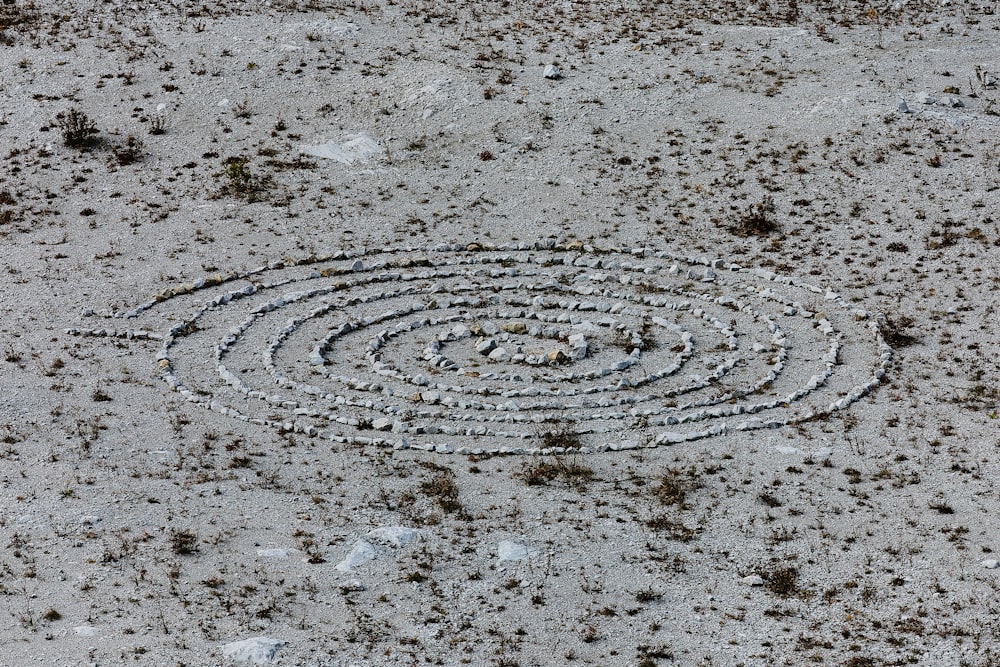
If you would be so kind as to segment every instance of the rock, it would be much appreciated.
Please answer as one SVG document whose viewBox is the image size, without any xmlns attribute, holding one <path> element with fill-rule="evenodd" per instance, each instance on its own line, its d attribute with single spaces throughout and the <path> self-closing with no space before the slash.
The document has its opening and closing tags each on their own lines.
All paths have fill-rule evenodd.
<svg viewBox="0 0 1000 667">
<path fill-rule="evenodd" d="M 942 106 L 953 108 L 960 108 L 965 106 L 964 102 L 960 99 L 954 96 L 944 96 L 937 101 L 937 105 Z"/>
<path fill-rule="evenodd" d="M 752 586 L 763 586 L 764 580 L 758 575 L 749 575 L 741 579 L 741 583 L 745 585 Z"/>
<path fill-rule="evenodd" d="M 97 627 L 86 625 L 82 626 L 77 626 L 73 627 L 74 633 L 80 636 L 87 637 L 93 637 L 97 635 L 99 631 Z"/>
<path fill-rule="evenodd" d="M 502 347 L 498 347 L 490 352 L 488 356 L 490 360 L 503 363 L 511 360 L 512 354 Z"/>
<path fill-rule="evenodd" d="M 915 95 L 915 101 L 920 104 L 930 105 L 935 103 L 938 100 L 925 91 L 921 91 Z"/>
<path fill-rule="evenodd" d="M 419 531 L 403 526 L 386 526 L 375 529 L 368 533 L 368 537 L 380 542 L 396 548 L 405 546 L 419 539 L 420 535 Z"/>
<path fill-rule="evenodd" d="M 559 68 L 552 64 L 546 64 L 543 73 L 543 77 L 547 79 L 554 80 L 558 79 L 562 76 Z"/>
<path fill-rule="evenodd" d="M 905 99 L 898 99 L 898 111 L 905 114 L 909 113 L 913 113 L 909 107 Z"/>
<path fill-rule="evenodd" d="M 564 363 L 568 359 L 567 355 L 560 350 L 555 350 L 547 353 L 546 358 L 549 363 L 554 364 Z"/>
<path fill-rule="evenodd" d="M 996 559 L 986 559 L 981 562 L 982 566 L 987 569 L 996 569 L 1000 566 L 1000 562 Z"/>
<path fill-rule="evenodd" d="M 498 562 L 514 562 L 524 560 L 532 557 L 538 554 L 538 550 L 530 547 L 518 541 L 504 540 L 499 543 L 497 548 L 498 558 Z"/>
<path fill-rule="evenodd" d="M 476 352 L 483 355 L 487 355 L 491 352 L 496 348 L 496 344 L 495 340 L 491 338 L 487 338 L 477 343 L 475 347 Z"/>
<path fill-rule="evenodd" d="M 372 423 L 372 428 L 377 431 L 388 431 L 393 428 L 393 424 L 392 420 L 383 417 L 375 419 Z"/>
<path fill-rule="evenodd" d="M 571 360 L 578 361 L 583 360 L 587 354 L 588 346 L 584 334 L 573 334 L 568 337 L 567 341 L 571 348 L 569 356 Z"/>
<path fill-rule="evenodd" d="M 334 160 L 346 165 L 350 165 L 356 162 L 364 162 L 377 155 L 383 153 L 383 149 L 375 138 L 363 131 L 354 135 L 347 135 L 341 143 L 332 142 L 315 145 L 300 145 L 298 150 L 302 153 L 316 157 Z"/>
<path fill-rule="evenodd" d="M 343 572 L 348 572 L 375 559 L 376 553 L 374 546 L 370 543 L 364 540 L 358 540 L 350 553 L 339 563 L 335 567 L 336 570 Z"/>
<path fill-rule="evenodd" d="M 286 642 L 266 637 L 254 637 L 247 639 L 229 643 L 223 646 L 223 655 L 233 660 L 253 663 L 259 665 L 263 665 L 273 661 L 279 649 L 286 645 Z"/>
<path fill-rule="evenodd" d="M 526 333 L 527 327 L 525 323 L 521 322 L 509 322 L 502 325 L 502 330 L 508 333 L 519 335 Z"/>
<path fill-rule="evenodd" d="M 277 559 L 284 559 L 288 558 L 290 554 L 298 552 L 293 548 L 265 548 L 263 549 L 257 549 L 257 557 Z"/>
</svg>

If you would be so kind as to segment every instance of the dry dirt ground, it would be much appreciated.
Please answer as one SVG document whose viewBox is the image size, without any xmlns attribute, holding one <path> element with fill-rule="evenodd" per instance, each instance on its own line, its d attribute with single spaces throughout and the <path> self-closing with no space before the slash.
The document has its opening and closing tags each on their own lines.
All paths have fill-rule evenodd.
<svg viewBox="0 0 1000 667">
<path fill-rule="evenodd" d="M 1000 661 L 996 294 L 1000 237 L 1000 18 L 996 1 L 823 2 L 293 2 L 66 2 L 6 0 L 0 5 L 0 612 L 0 664 L 7 665 L 616 665 L 995 665 Z"/>
</svg>

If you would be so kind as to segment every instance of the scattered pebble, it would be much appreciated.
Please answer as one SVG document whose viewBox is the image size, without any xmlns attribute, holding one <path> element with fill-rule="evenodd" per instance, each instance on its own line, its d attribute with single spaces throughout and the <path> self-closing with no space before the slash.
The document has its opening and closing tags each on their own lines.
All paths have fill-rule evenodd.
<svg viewBox="0 0 1000 667">
<path fill-rule="evenodd" d="M 752 586 L 762 586 L 764 582 L 763 578 L 760 576 L 755 574 L 753 575 L 749 575 L 741 579 L 741 583 L 745 585 Z"/>
<path fill-rule="evenodd" d="M 544 69 L 543 74 L 544 78 L 552 80 L 560 79 L 561 75 L 559 68 L 552 64 L 547 64 Z"/>
</svg>

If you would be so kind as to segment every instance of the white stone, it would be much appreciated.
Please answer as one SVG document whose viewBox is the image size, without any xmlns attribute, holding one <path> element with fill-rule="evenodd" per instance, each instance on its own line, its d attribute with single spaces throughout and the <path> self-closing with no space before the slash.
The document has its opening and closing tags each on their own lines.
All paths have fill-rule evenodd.
<svg viewBox="0 0 1000 667">
<path fill-rule="evenodd" d="M 490 352 L 488 356 L 490 360 L 503 363 L 511 360 L 512 355 L 506 349 L 502 347 L 498 347 Z"/>
<path fill-rule="evenodd" d="M 543 73 L 544 78 L 548 79 L 553 80 L 560 78 L 561 74 L 559 68 L 552 64 L 546 64 Z"/>
<path fill-rule="evenodd" d="M 764 582 L 762 578 L 758 575 L 749 575 L 741 579 L 741 583 L 745 585 L 754 586 L 762 586 Z"/>
<path fill-rule="evenodd" d="M 996 559 L 986 559 L 981 562 L 982 566 L 987 569 L 996 569 L 1000 566 L 1000 562 Z"/>
<path fill-rule="evenodd" d="M 350 553 L 339 563 L 335 567 L 336 570 L 343 572 L 348 572 L 369 562 L 375 559 L 376 555 L 376 550 L 372 544 L 364 540 L 358 540 Z"/>
<path fill-rule="evenodd" d="M 297 552 L 297 550 L 293 548 L 265 548 L 263 549 L 258 549 L 256 553 L 258 557 L 277 559 L 287 559 L 291 553 Z"/>
<path fill-rule="evenodd" d="M 223 655 L 233 660 L 253 663 L 259 665 L 267 664 L 273 661 L 279 649 L 286 645 L 286 642 L 266 637 L 253 637 L 248 639 L 228 643 L 223 646 Z"/>
<path fill-rule="evenodd" d="M 498 561 L 503 562 L 514 562 L 524 560 L 538 555 L 538 550 L 530 547 L 518 541 L 504 540 L 499 543 L 497 547 Z"/>
<path fill-rule="evenodd" d="M 383 149 L 375 138 L 363 131 L 356 134 L 347 134 L 341 142 L 331 142 L 314 145 L 299 145 L 299 151 L 304 154 L 322 158 L 331 159 L 346 165 L 367 161 L 373 157 L 382 153 Z"/>
</svg>

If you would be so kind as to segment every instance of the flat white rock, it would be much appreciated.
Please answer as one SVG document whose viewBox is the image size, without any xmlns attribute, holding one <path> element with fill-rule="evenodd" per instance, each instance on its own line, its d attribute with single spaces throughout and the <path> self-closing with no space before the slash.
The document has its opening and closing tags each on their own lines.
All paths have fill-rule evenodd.
<svg viewBox="0 0 1000 667">
<path fill-rule="evenodd" d="M 351 552 L 339 563 L 335 567 L 336 571 L 347 572 L 357 567 L 359 567 L 375 559 L 376 555 L 376 551 L 373 545 L 365 540 L 358 540 L 355 544 Z"/>
<path fill-rule="evenodd" d="M 740 580 L 744 585 L 755 586 L 762 586 L 764 582 L 762 578 L 758 575 L 750 575 L 745 577 Z"/>
<path fill-rule="evenodd" d="M 378 141 L 367 132 L 363 131 L 357 134 L 346 136 L 344 141 L 339 143 L 333 142 L 314 145 L 300 145 L 299 149 L 301 153 L 317 157 L 335 160 L 349 166 L 357 162 L 364 162 L 377 155 L 381 154 L 383 150 Z"/>
<path fill-rule="evenodd" d="M 297 552 L 297 550 L 293 548 L 266 548 L 257 550 L 257 556 L 259 557 L 277 559 L 284 559 L 288 558 L 290 554 Z"/>
<path fill-rule="evenodd" d="M 987 569 L 995 569 L 1000 567 L 1000 562 L 996 559 L 986 559 L 981 562 L 982 566 Z"/>
<path fill-rule="evenodd" d="M 258 665 L 262 665 L 272 662 L 279 649 L 287 644 L 286 642 L 266 637 L 253 637 L 248 639 L 229 643 L 223 646 L 223 655 L 233 660 L 253 663 Z"/>
<path fill-rule="evenodd" d="M 503 562 L 514 562 L 524 560 L 537 555 L 538 550 L 530 547 L 518 541 L 504 540 L 499 543 L 497 549 L 498 561 Z"/>
</svg>

